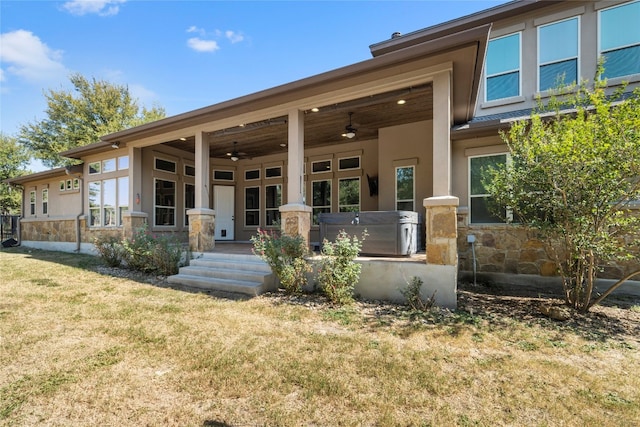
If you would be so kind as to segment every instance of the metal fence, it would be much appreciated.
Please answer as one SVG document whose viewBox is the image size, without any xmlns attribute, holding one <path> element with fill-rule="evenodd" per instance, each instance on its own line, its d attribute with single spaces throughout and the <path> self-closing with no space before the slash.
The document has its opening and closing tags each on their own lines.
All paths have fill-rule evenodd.
<svg viewBox="0 0 640 427">
<path fill-rule="evenodd" d="M 14 215 L 0 215 L 0 242 L 4 243 L 13 239 L 16 241 L 19 241 L 18 229 L 20 216 Z"/>
</svg>

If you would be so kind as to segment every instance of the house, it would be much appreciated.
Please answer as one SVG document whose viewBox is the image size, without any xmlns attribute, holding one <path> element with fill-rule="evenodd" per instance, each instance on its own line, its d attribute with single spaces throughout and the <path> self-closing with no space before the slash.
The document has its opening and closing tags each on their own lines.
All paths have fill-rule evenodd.
<svg viewBox="0 0 640 427">
<path fill-rule="evenodd" d="M 539 242 L 516 226 L 503 224 L 487 210 L 487 197 L 477 175 L 483 164 L 506 161 L 506 148 L 497 133 L 512 121 L 529 115 L 538 95 L 544 98 L 562 74 L 567 82 L 593 78 L 599 56 L 607 58 L 606 78 L 612 88 L 626 81 L 630 90 L 640 84 L 640 1 L 516 1 L 405 35 L 394 34 L 390 39 L 370 46 L 372 59 L 287 84 L 104 136 L 99 142 L 62 153 L 66 157 L 83 161 L 79 168 L 51 170 L 9 180 L 24 189 L 21 240 L 22 245 L 63 250 L 91 251 L 91 241 L 97 234 L 112 233 L 128 236 L 146 221 L 154 232 L 180 233 L 196 253 L 207 253 L 224 241 L 246 242 L 260 228 L 280 226 L 285 232 L 302 234 L 311 242 L 319 242 L 319 215 L 328 212 L 416 211 L 424 217 L 425 259 L 418 265 L 409 259 L 363 270 L 361 293 L 383 281 L 394 281 L 390 288 L 370 296 L 395 298 L 401 277 L 423 276 L 429 294 L 437 289 L 438 304 L 454 306 L 458 269 L 502 273 L 552 275 L 554 271 Z M 613 275 L 633 266 L 611 266 Z"/>
</svg>

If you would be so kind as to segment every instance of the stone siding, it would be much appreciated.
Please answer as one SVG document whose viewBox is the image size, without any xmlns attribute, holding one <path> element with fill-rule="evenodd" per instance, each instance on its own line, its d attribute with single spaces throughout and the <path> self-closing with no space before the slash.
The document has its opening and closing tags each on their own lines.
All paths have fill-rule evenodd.
<svg viewBox="0 0 640 427">
<path fill-rule="evenodd" d="M 28 241 L 59 242 L 76 243 L 76 218 L 56 218 L 58 219 L 35 220 L 21 221 L 21 240 Z M 113 235 L 118 237 L 122 236 L 122 228 L 105 228 L 91 229 L 86 227 L 86 219 L 81 217 L 80 222 L 81 243 L 92 243 L 96 236 Z"/>
<path fill-rule="evenodd" d="M 531 274 L 543 276 L 557 276 L 557 270 L 554 262 L 545 250 L 545 246 L 536 231 L 528 231 L 516 225 L 466 225 L 463 217 L 459 216 L 458 237 L 459 269 L 463 271 L 473 271 L 473 253 L 472 246 L 467 239 L 468 234 L 476 237 L 475 248 L 476 272 L 518 274 Z M 597 275 L 600 279 L 619 279 L 632 272 L 640 269 L 640 249 L 637 257 L 631 260 L 622 262 L 613 262 L 602 267 L 603 271 Z"/>
</svg>

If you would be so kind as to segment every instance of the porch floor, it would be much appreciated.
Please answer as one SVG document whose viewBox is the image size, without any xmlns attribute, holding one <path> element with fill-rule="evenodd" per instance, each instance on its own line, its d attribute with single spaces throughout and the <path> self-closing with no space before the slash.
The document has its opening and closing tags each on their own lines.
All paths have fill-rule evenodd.
<svg viewBox="0 0 640 427">
<path fill-rule="evenodd" d="M 249 242 L 231 241 L 215 241 L 215 247 L 209 252 L 216 253 L 247 254 L 252 254 L 253 245 Z M 426 263 L 426 253 L 423 251 L 407 256 L 362 256 L 358 257 L 359 260 L 366 261 L 402 262 L 407 262 Z M 317 251 L 313 254 L 320 255 Z"/>
</svg>

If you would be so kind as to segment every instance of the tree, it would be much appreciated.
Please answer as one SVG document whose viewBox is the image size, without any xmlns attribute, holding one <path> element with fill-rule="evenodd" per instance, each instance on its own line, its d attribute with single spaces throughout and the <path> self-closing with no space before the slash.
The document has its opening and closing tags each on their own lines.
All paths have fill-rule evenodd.
<svg viewBox="0 0 640 427">
<path fill-rule="evenodd" d="M 605 93 L 606 81 L 601 80 L 601 66 L 591 89 L 585 83 L 553 96 L 546 107 L 541 105 L 530 120 L 517 122 L 502 136 L 509 148 L 510 160 L 507 164 L 490 170 L 485 183 L 497 206 L 508 207 L 522 225 L 539 231 L 549 253 L 555 261 L 562 280 L 566 302 L 579 311 L 587 311 L 622 283 L 640 272 L 634 272 L 616 283 L 599 298 L 593 299 L 594 283 L 600 268 L 609 261 L 637 258 L 640 251 L 640 215 L 629 207 L 640 200 L 640 89 L 633 92 L 631 96 L 625 96 L 622 88 L 610 96 Z"/>
<path fill-rule="evenodd" d="M 79 74 L 74 74 L 69 77 L 76 91 L 59 91 L 49 90 L 45 95 L 47 100 L 46 119 L 20 126 L 19 141 L 33 151 L 34 155 L 50 168 L 68 164 L 69 160 L 59 157 L 60 152 L 99 141 L 101 136 L 165 117 L 164 108 L 157 107 L 140 109 L 136 100 L 131 97 L 128 87 L 94 79 L 89 80 Z"/>
<path fill-rule="evenodd" d="M 26 173 L 26 166 L 29 161 L 29 155 L 27 149 L 16 141 L 17 139 L 0 133 L 0 214 L 17 214 L 20 212 L 21 200 L 21 192 L 17 191 L 4 182 L 7 179 L 23 175 Z"/>
</svg>

